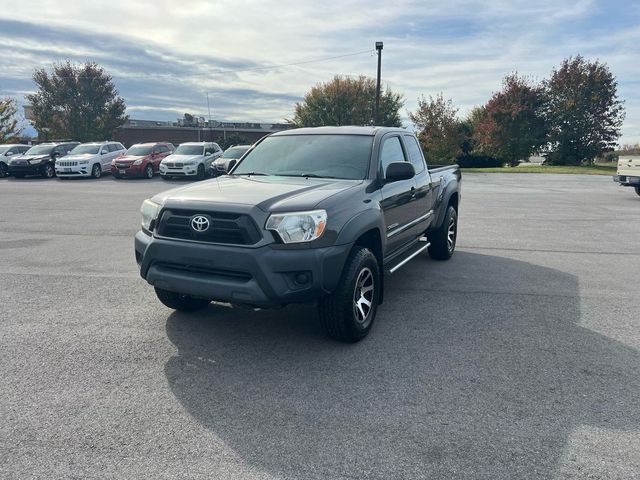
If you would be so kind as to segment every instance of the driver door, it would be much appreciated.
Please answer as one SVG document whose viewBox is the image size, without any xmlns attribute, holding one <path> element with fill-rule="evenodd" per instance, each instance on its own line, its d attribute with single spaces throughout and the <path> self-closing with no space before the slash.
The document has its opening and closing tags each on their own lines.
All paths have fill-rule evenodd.
<svg viewBox="0 0 640 480">
<path fill-rule="evenodd" d="M 404 180 L 384 184 L 381 190 L 382 197 L 381 206 L 385 220 L 387 243 L 389 253 L 397 250 L 414 239 L 413 229 L 408 227 L 414 221 L 415 185 L 415 178 Z M 381 170 L 380 174 L 384 179 L 384 173 L 390 163 L 408 160 L 398 133 L 393 133 L 383 137 L 379 152 L 379 163 Z"/>
</svg>

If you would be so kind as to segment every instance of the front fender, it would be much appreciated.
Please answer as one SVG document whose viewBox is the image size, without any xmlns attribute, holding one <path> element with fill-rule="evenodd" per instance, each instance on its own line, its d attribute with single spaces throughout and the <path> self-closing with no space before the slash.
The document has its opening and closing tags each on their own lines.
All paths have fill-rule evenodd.
<svg viewBox="0 0 640 480">
<path fill-rule="evenodd" d="M 372 208 L 363 211 L 355 215 L 348 220 L 339 232 L 336 242 L 337 245 L 355 242 L 363 234 L 373 229 L 378 229 L 381 240 L 381 251 L 384 252 L 386 248 L 386 238 L 382 212 L 378 205 L 376 208 L 372 204 Z"/>
</svg>

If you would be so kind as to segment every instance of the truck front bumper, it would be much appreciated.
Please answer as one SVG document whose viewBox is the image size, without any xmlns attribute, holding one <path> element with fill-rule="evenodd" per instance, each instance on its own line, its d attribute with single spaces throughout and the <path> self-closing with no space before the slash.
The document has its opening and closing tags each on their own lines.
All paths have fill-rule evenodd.
<svg viewBox="0 0 640 480">
<path fill-rule="evenodd" d="M 172 240 L 153 237 L 141 231 L 135 235 L 135 253 L 141 276 L 154 287 L 218 301 L 265 307 L 312 301 L 333 291 L 338 283 L 351 248 L 350 244 L 313 249 L 279 249 L 269 245 L 256 248 L 250 248 Z"/>
<path fill-rule="evenodd" d="M 640 186 L 640 176 L 620 175 L 617 175 L 613 176 L 613 181 L 619 183 L 624 186 Z"/>
</svg>

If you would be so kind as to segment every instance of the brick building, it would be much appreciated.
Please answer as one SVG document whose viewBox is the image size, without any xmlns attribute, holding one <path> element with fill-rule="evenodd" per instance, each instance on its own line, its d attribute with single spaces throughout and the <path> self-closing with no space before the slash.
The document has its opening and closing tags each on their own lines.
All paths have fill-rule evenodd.
<svg viewBox="0 0 640 480">
<path fill-rule="evenodd" d="M 268 134 L 290 128 L 287 124 L 232 123 L 228 122 L 223 123 L 217 122 L 210 127 L 205 124 L 201 126 L 181 126 L 171 122 L 160 122 L 140 120 L 130 120 L 124 125 L 116 129 L 113 140 L 123 143 L 127 148 L 136 143 L 163 141 L 171 142 L 175 145 L 185 142 L 210 141 L 221 143 L 231 134 L 237 134 L 253 143 Z"/>
</svg>

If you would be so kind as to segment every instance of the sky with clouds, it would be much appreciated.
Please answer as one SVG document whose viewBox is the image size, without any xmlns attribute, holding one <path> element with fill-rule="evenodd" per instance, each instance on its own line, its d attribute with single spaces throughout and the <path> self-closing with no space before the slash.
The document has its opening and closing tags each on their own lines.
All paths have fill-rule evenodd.
<svg viewBox="0 0 640 480">
<path fill-rule="evenodd" d="M 619 95 L 625 100 L 627 113 L 621 143 L 640 143 L 640 1 L 553 0 L 421 1 L 398 0 L 391 2 L 352 0 L 314 2 L 301 0 L 259 1 L 229 0 L 120 0 L 80 2 L 73 0 L 31 0 L 0 10 L 0 96 L 14 96 L 22 103 L 25 94 L 35 89 L 30 77 L 35 67 L 48 67 L 56 60 L 96 61 L 111 73 L 133 119 L 174 120 L 186 112 L 207 117 L 207 92 L 210 99 L 213 119 L 229 121 L 280 122 L 292 115 L 293 106 L 314 83 L 339 75 L 376 75 L 375 41 L 384 41 L 382 81 L 406 96 L 405 110 L 414 110 L 419 96 L 442 93 L 466 114 L 473 106 L 483 104 L 500 87 L 502 78 L 513 70 L 542 80 L 565 58 L 579 54 L 607 63 L 619 81 Z"/>
</svg>

